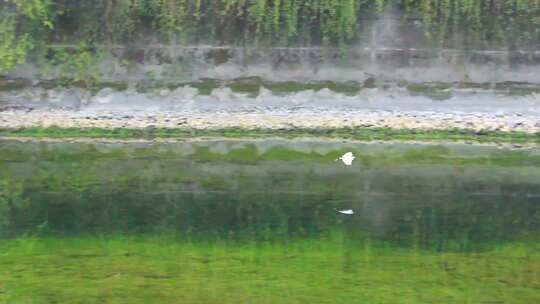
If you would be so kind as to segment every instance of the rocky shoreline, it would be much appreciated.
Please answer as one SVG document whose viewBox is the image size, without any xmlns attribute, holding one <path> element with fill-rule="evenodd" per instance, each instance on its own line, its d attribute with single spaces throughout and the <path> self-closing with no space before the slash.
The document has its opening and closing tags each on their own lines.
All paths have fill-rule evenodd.
<svg viewBox="0 0 540 304">
<path fill-rule="evenodd" d="M 217 84 L 214 80 L 171 88 L 165 87 L 141 92 L 134 89 L 122 89 L 105 88 L 95 92 L 81 88 L 59 88 L 47 89 L 36 87 L 0 92 L 0 128 L 11 129 L 37 127 L 127 129 L 159 128 L 208 129 L 238 128 L 247 129 L 287 129 L 294 128 L 317 129 L 348 128 L 379 128 L 421 130 L 462 130 L 535 133 L 540 133 L 540 94 L 537 86 L 515 85 L 495 88 L 446 86 L 427 83 L 416 87 L 384 84 L 371 87 L 364 84 L 310 83 L 260 83 L 251 79 Z"/>
<path fill-rule="evenodd" d="M 58 127 L 63 128 L 101 128 L 106 129 L 127 128 L 131 129 L 154 128 L 174 128 L 212 129 L 229 128 L 233 127 L 249 129 L 312 128 L 317 129 L 350 127 L 435 130 L 462 129 L 479 131 L 484 130 L 511 132 L 540 133 L 540 117 L 515 114 L 499 114 L 493 115 L 481 113 L 465 113 L 461 114 L 390 111 L 310 111 L 286 112 L 269 111 L 249 112 L 188 112 L 166 111 L 147 113 L 106 112 L 108 111 L 92 112 L 54 109 L 45 109 L 35 110 L 20 108 L 18 109 L 6 109 L 0 113 L 0 128 Z"/>
</svg>

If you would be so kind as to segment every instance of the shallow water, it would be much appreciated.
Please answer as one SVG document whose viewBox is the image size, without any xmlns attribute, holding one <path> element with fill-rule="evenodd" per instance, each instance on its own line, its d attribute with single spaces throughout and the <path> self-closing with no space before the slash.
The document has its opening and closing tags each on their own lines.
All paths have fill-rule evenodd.
<svg viewBox="0 0 540 304">
<path fill-rule="evenodd" d="M 536 148 L 514 150 L 493 146 L 342 143 L 341 142 L 264 141 L 207 141 L 172 143 L 92 143 L 0 141 L 0 302 L 15 303 L 419 303 L 538 303 L 540 284 L 540 150 Z M 349 168 L 334 160 L 348 150 L 358 157 Z M 353 208 L 353 216 L 338 214 L 333 208 Z"/>
</svg>

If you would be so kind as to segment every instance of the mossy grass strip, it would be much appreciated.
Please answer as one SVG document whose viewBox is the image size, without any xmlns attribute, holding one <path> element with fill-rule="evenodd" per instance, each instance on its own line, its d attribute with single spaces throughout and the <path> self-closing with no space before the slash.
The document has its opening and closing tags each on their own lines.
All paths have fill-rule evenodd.
<svg viewBox="0 0 540 304">
<path fill-rule="evenodd" d="M 263 129 L 229 128 L 211 129 L 176 128 L 172 129 L 162 128 L 151 128 L 133 129 L 119 128 L 115 129 L 97 128 L 88 128 L 33 127 L 29 128 L 12 129 L 6 128 L 0 130 L 0 137 L 56 138 L 95 138 L 118 139 L 155 139 L 160 138 L 175 139 L 184 139 L 206 137 L 233 138 L 267 138 L 271 137 L 286 138 L 294 138 L 311 137 L 369 141 L 379 140 L 384 141 L 396 140 L 411 141 L 470 141 L 486 143 L 540 143 L 540 133 L 510 132 L 484 130 L 480 131 L 461 129 L 435 130 L 413 129 L 367 128 L 333 128 L 323 129 L 301 128 Z"/>
</svg>

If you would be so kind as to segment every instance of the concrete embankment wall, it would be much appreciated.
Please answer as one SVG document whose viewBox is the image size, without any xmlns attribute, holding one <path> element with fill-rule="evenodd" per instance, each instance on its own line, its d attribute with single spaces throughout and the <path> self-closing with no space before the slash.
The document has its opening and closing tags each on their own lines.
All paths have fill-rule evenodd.
<svg viewBox="0 0 540 304">
<path fill-rule="evenodd" d="M 320 80 L 343 81 L 364 81 L 371 78 L 393 81 L 424 82 L 465 82 L 480 83 L 517 82 L 540 83 L 540 51 L 469 51 L 450 49 L 428 49 L 380 47 L 374 48 L 365 47 L 327 48 L 322 47 L 296 48 L 262 48 L 217 46 L 184 46 L 148 45 L 146 46 L 118 46 L 113 48 L 97 62 L 92 76 L 107 81 L 162 81 L 167 82 L 190 81 L 206 78 L 231 79 L 242 77 L 260 77 L 268 80 L 283 81 L 291 80 L 300 81 L 316 81 Z M 36 81 L 70 76 L 70 72 L 51 65 L 45 73 L 39 64 L 29 63 L 12 71 L 8 76 Z M 70 45 L 51 46 L 57 49 L 69 49 Z M 80 78 L 85 78 L 84 71 L 75 71 Z"/>
</svg>

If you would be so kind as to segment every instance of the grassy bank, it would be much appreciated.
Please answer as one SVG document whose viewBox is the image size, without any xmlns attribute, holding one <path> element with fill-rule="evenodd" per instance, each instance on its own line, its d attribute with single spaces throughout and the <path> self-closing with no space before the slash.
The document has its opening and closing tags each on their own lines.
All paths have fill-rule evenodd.
<svg viewBox="0 0 540 304">
<path fill-rule="evenodd" d="M 52 237 L 40 238 L 30 237 L 0 241 L 2 252 L 0 256 L 0 301 L 7 303 L 436 303 L 532 303 L 536 301 L 539 283 L 540 259 L 537 242 L 519 243 L 499 247 L 489 252 L 473 253 L 440 253 L 387 246 L 368 242 L 352 243 L 345 238 L 307 239 L 278 244 L 257 244 L 203 243 L 148 236 L 131 237 L 121 236 L 106 237 L 89 236 L 85 237 Z"/>
<path fill-rule="evenodd" d="M 199 129 L 177 128 L 173 129 L 155 128 L 136 129 L 72 128 L 64 128 L 51 127 L 45 128 L 0 129 L 0 137 L 54 138 L 93 138 L 116 139 L 155 139 L 159 138 L 170 139 L 185 139 L 205 137 L 232 138 L 267 138 L 271 137 L 288 138 L 299 138 L 310 137 L 370 141 L 377 140 L 388 141 L 392 140 L 415 141 L 470 141 L 482 143 L 513 143 L 517 144 L 532 143 L 540 143 L 540 133 L 511 132 L 495 131 L 478 131 L 461 129 L 441 130 L 400 129 L 380 128 L 345 128 L 323 129 L 296 128 L 286 129 L 247 129 L 235 128 L 213 129 Z"/>
</svg>

